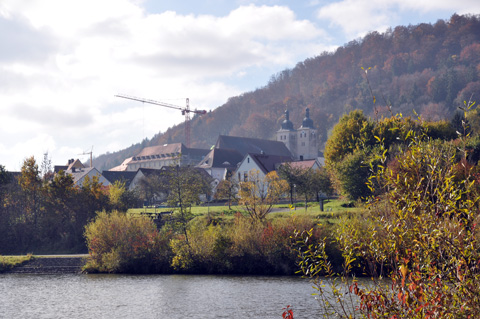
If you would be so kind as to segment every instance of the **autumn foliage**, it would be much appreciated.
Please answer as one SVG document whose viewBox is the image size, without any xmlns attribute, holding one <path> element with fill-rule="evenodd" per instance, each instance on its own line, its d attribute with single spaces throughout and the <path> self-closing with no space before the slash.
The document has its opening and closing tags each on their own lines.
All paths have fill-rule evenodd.
<svg viewBox="0 0 480 319">
<path fill-rule="evenodd" d="M 380 153 L 379 160 L 382 165 L 378 165 L 369 179 L 369 185 L 375 193 L 368 202 L 369 218 L 352 220 L 340 224 L 336 239 L 343 254 L 343 271 L 338 273 L 331 271 L 329 257 L 324 248 L 325 241 L 309 241 L 309 232 L 297 232 L 297 250 L 301 259 L 301 273 L 312 278 L 319 293 L 319 299 L 327 314 L 344 318 L 477 318 L 480 314 L 480 231 L 478 227 L 480 202 L 479 182 L 477 170 L 478 162 L 470 158 L 472 138 L 459 133 L 459 138 L 454 141 L 435 140 L 421 132 L 409 131 L 404 140 L 406 146 L 403 151 L 389 157 L 387 152 Z M 319 275 L 337 276 L 331 283 L 331 290 L 326 289 Z M 354 275 L 360 271 L 372 280 L 367 284 L 357 281 Z M 328 298 L 331 293 L 338 303 L 332 304 Z"/>
</svg>

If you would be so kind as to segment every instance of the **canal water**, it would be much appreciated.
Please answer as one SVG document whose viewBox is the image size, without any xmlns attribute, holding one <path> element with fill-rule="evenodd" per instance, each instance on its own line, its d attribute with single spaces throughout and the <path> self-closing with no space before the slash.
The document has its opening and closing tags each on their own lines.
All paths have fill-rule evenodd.
<svg viewBox="0 0 480 319">
<path fill-rule="evenodd" d="M 309 282 L 297 277 L 270 277 L 167 275 L 49 275 L 0 274 L 0 318 L 166 318 L 170 319 L 181 318 L 282 318 L 282 308 L 291 305 L 296 319 L 320 317 L 318 304 L 312 295 L 314 291 Z"/>
</svg>

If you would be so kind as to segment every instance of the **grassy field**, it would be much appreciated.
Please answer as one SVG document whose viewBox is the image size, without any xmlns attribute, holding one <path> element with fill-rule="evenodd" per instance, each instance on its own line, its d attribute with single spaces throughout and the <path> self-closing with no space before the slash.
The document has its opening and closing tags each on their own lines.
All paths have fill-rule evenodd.
<svg viewBox="0 0 480 319">
<path fill-rule="evenodd" d="M 308 214 L 315 218 L 319 218 L 329 220 L 333 222 L 343 216 L 363 212 L 364 209 L 360 207 L 349 207 L 350 205 L 344 201 L 335 199 L 335 200 L 324 201 L 324 212 L 320 211 L 319 204 L 318 202 L 309 202 L 306 210 L 303 203 L 298 203 L 294 206 L 290 206 L 289 204 L 282 204 L 274 205 L 272 212 L 269 214 L 269 218 L 280 218 L 287 217 L 294 213 L 299 214 Z M 216 216 L 221 216 L 226 219 L 232 218 L 238 212 L 245 214 L 246 213 L 243 207 L 238 205 L 232 205 L 230 210 L 227 204 L 225 205 L 198 206 L 192 207 L 192 213 L 197 216 L 203 216 L 207 215 Z M 128 214 L 155 213 L 164 212 L 173 210 L 170 208 L 161 207 L 163 208 L 145 207 L 146 208 L 129 209 Z"/>
<path fill-rule="evenodd" d="M 33 258 L 31 254 L 24 256 L 0 256 L 0 272 L 3 272 L 14 267 L 22 264 L 27 261 L 28 261 Z"/>
</svg>

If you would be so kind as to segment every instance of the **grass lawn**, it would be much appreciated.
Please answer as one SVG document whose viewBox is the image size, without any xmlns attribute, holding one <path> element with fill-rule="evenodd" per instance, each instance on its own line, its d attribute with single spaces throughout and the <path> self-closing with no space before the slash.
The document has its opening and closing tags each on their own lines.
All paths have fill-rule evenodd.
<svg viewBox="0 0 480 319">
<path fill-rule="evenodd" d="M 351 207 L 344 201 L 336 199 L 332 200 L 324 201 L 324 211 L 321 213 L 318 202 L 309 202 L 306 211 L 303 202 L 296 203 L 296 207 L 292 207 L 288 204 L 280 204 L 274 205 L 273 212 L 268 216 L 271 218 L 280 218 L 289 217 L 292 213 L 301 214 L 306 214 L 310 215 L 314 218 L 329 220 L 334 222 L 344 216 L 358 213 L 362 213 L 364 209 L 360 207 Z M 209 214 L 215 216 L 221 216 L 226 219 L 230 219 L 238 212 L 246 213 L 242 205 L 232 205 L 230 210 L 227 204 L 224 205 L 198 206 L 192 207 L 192 213 L 197 216 L 203 216 Z M 129 209 L 128 214 L 139 214 L 144 212 L 151 213 L 158 213 L 172 210 L 172 208 L 161 207 L 163 208 L 146 207 L 144 208 Z"/>
<path fill-rule="evenodd" d="M 2 272 L 12 268 L 16 266 L 18 266 L 33 258 L 31 254 L 27 255 L 21 256 L 0 256 L 0 272 Z"/>
</svg>

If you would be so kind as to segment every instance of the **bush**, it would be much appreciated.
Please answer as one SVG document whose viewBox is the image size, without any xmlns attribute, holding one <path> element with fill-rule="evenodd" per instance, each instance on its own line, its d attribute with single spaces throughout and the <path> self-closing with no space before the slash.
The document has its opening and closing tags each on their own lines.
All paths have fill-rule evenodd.
<svg viewBox="0 0 480 319">
<path fill-rule="evenodd" d="M 151 219 L 144 217 L 134 217 L 116 211 L 110 214 L 103 212 L 99 213 L 93 222 L 86 226 L 85 235 L 90 256 L 89 260 L 86 266 L 86 271 L 93 271 L 123 273 L 140 273 L 163 272 L 169 271 L 169 261 L 171 254 L 168 244 L 171 236 L 169 233 L 160 233 Z"/>
</svg>

